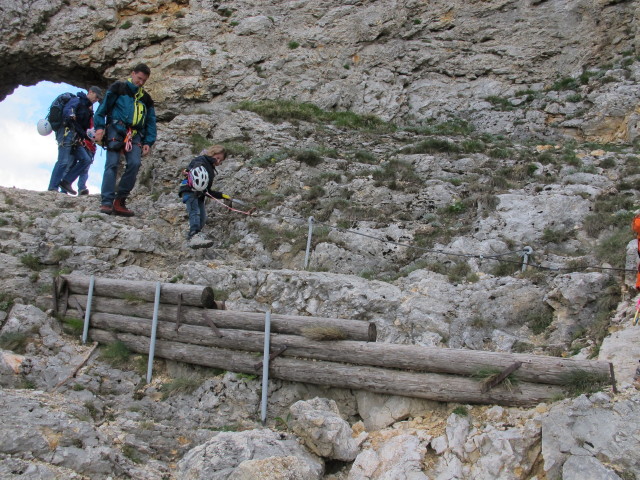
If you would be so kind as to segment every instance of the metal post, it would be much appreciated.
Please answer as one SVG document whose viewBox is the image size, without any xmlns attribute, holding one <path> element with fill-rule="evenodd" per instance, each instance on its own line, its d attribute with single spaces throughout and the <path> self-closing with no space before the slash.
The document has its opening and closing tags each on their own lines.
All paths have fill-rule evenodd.
<svg viewBox="0 0 640 480">
<path fill-rule="evenodd" d="M 268 383 L 270 352 L 270 318 L 271 312 L 267 310 L 265 317 L 265 335 L 264 342 L 263 365 L 262 384 L 261 407 L 261 417 L 262 425 L 265 425 L 266 421 L 267 411 Z"/>
<path fill-rule="evenodd" d="M 309 224 L 308 237 L 306 249 L 306 251 L 304 263 L 304 268 L 307 269 L 309 263 L 309 259 L 311 244 L 313 229 L 313 223 L 314 217 L 310 216 L 308 219 Z"/>
<path fill-rule="evenodd" d="M 159 308 L 161 287 L 161 283 L 157 281 L 156 286 L 155 297 L 154 310 L 152 322 L 152 327 L 150 343 L 149 355 L 147 373 L 147 383 L 151 383 L 152 376 L 153 364 L 155 348 L 158 318 L 158 314 Z"/>
<path fill-rule="evenodd" d="M 82 339 L 82 343 L 85 344 L 87 340 L 88 334 L 89 325 L 91 309 L 92 300 L 95 281 L 94 275 L 91 275 L 90 280 L 86 309 L 85 314 L 84 325 Z"/>
<path fill-rule="evenodd" d="M 526 271 L 526 270 L 528 263 L 529 256 L 533 253 L 533 248 L 529 246 L 525 246 L 523 250 L 523 259 L 522 272 Z"/>
</svg>

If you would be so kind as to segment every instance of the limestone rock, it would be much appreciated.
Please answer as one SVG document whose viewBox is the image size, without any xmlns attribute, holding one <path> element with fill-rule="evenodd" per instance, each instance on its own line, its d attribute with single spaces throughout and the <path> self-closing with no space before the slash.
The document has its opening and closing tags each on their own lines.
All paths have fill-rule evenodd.
<svg viewBox="0 0 640 480">
<path fill-rule="evenodd" d="M 315 398 L 307 401 L 298 401 L 289 408 L 292 415 L 291 426 L 292 430 L 313 453 L 324 458 L 345 461 L 354 461 L 359 451 L 359 446 L 367 435 L 364 434 L 355 439 L 350 425 L 341 418 L 335 401 L 326 399 Z"/>
<path fill-rule="evenodd" d="M 402 478 L 414 480 L 427 480 L 429 477 L 423 473 L 421 465 L 427 448 L 416 436 L 403 434 L 399 434 L 387 440 L 375 449 L 364 449 L 355 460 L 348 476 L 348 480 L 388 480 Z"/>
<path fill-rule="evenodd" d="M 562 480 L 621 480 L 620 476 L 610 469 L 606 467 L 596 458 L 591 456 L 571 455 L 564 463 L 562 471 Z"/>
<path fill-rule="evenodd" d="M 574 400 L 555 406 L 542 419 L 542 451 L 545 472 L 549 478 L 558 478 L 562 473 L 565 462 L 572 456 L 581 457 L 581 462 L 586 465 L 586 457 L 606 458 L 609 466 L 638 475 L 640 471 L 640 459 L 628 457 L 625 452 L 640 448 L 640 440 L 634 433 L 640 430 L 637 420 L 640 406 L 635 398 L 626 399 L 622 398 L 614 401 L 603 395 L 595 395 L 589 398 L 583 395 Z M 579 459 L 574 459 L 566 469 L 575 471 L 575 462 Z"/>
<path fill-rule="evenodd" d="M 292 437 L 267 430 L 250 430 L 241 432 L 226 432 L 220 433 L 207 442 L 192 449 L 178 462 L 177 471 L 181 478 L 190 480 L 216 478 L 235 478 L 242 479 L 271 465 L 275 465 L 285 476 L 292 479 L 304 478 L 300 475 L 306 474 L 309 479 L 320 479 L 324 469 L 323 463 L 314 456 L 306 452 Z M 241 466 L 244 462 L 251 463 Z"/>
<path fill-rule="evenodd" d="M 358 404 L 358 409 L 367 431 L 372 431 L 379 430 L 392 424 L 410 417 L 417 416 L 426 411 L 437 410 L 439 406 L 438 402 L 433 402 L 420 399 L 414 399 L 403 397 L 384 395 L 363 391 L 359 391 L 355 393 Z"/>
</svg>

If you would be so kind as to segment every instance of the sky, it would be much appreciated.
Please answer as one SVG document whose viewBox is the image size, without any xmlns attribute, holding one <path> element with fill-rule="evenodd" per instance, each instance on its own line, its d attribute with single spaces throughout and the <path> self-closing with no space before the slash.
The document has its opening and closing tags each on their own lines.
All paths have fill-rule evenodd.
<svg viewBox="0 0 640 480">
<path fill-rule="evenodd" d="M 57 146 L 54 135 L 42 136 L 37 133 L 37 121 L 46 116 L 51 102 L 60 94 L 68 91 L 74 93 L 87 90 L 66 84 L 59 84 L 43 81 L 34 86 L 28 87 L 20 86 L 0 104 L 0 186 L 42 191 L 47 190 L 52 170 L 57 158 Z M 88 188 L 91 194 L 99 194 L 105 159 L 105 151 L 99 147 L 89 173 Z M 99 106 L 95 103 L 94 110 Z"/>
</svg>

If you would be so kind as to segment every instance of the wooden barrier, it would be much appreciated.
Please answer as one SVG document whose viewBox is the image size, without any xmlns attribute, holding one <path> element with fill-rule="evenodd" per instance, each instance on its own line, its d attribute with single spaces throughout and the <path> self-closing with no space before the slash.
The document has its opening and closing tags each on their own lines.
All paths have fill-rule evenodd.
<svg viewBox="0 0 640 480">
<path fill-rule="evenodd" d="M 608 379 L 616 389 L 610 363 L 553 357 L 381 343 L 376 343 L 376 329 L 373 323 L 354 320 L 272 314 L 270 343 L 274 358 L 270 363 L 270 376 L 286 380 L 450 402 L 471 403 L 495 403 L 505 405 L 530 405 L 562 396 L 570 377 L 587 374 L 596 379 Z M 163 283 L 158 315 L 155 356 L 238 372 L 261 374 L 257 352 L 263 353 L 265 314 L 203 308 L 204 304 L 214 303 L 212 290 L 204 287 Z M 122 341 L 134 352 L 148 353 L 150 341 L 154 297 L 149 286 L 155 291 L 155 283 L 102 279 L 96 279 L 91 307 L 90 335 L 93 340 L 103 343 Z M 81 315 L 86 309 L 89 277 L 64 276 L 70 293 L 62 301 L 67 312 L 77 309 Z M 341 340 L 320 341 L 309 338 L 308 328 L 326 328 L 341 332 Z M 490 378 L 477 378 L 481 371 Z"/>
<path fill-rule="evenodd" d="M 498 404 L 520 406 L 532 405 L 564 395 L 564 390 L 560 386 L 519 382 L 512 390 L 502 385 L 483 394 L 478 381 L 467 377 L 430 373 L 418 373 L 372 367 L 356 366 L 338 363 L 294 358 L 278 357 L 270 361 L 269 376 L 275 378 L 296 382 L 310 383 L 348 389 L 360 389 L 379 393 L 412 397 L 447 402 Z M 259 358 L 250 353 L 162 340 L 157 340 L 155 347 L 156 355 L 169 359 L 249 374 L 259 374 L 261 370 L 257 367 Z M 91 338 L 101 343 L 111 343 L 117 340 L 123 342 L 132 352 L 147 353 L 149 348 L 149 338 L 122 332 L 110 332 L 98 329 L 90 329 Z"/>
</svg>

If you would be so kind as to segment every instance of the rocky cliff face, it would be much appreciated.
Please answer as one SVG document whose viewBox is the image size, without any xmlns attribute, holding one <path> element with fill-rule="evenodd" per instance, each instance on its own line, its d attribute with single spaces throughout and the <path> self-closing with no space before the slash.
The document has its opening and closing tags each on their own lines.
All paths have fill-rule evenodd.
<svg viewBox="0 0 640 480">
<path fill-rule="evenodd" d="M 7 478 L 107 478 L 367 478 L 585 478 L 585 465 L 603 478 L 640 478 L 637 431 L 638 394 L 632 384 L 639 353 L 638 327 L 633 328 L 635 247 L 629 227 L 640 193 L 637 139 L 640 68 L 635 42 L 639 3 L 594 1 L 328 2 L 4 2 L 0 8 L 0 98 L 17 86 L 47 80 L 106 86 L 143 60 L 153 68 L 148 87 L 158 106 L 159 140 L 144 165 L 129 203 L 138 215 L 129 219 L 98 214 L 96 196 L 74 198 L 52 193 L 0 188 L 1 415 L 0 470 Z M 166 363 L 152 384 L 146 386 L 135 358 L 122 364 L 96 354 L 76 378 L 55 389 L 88 352 L 70 333 L 70 325 L 48 315 L 45 299 L 55 273 L 72 270 L 108 276 L 213 285 L 231 309 L 358 319 L 376 322 L 381 342 L 599 358 L 612 361 L 621 391 L 585 395 L 529 410 L 447 405 L 274 381 L 268 430 L 256 430 L 259 380 Z M 192 251 L 185 243 L 186 213 L 176 194 L 177 173 L 204 145 L 222 142 L 230 152 L 215 186 L 258 209 L 251 217 L 214 203 L 208 205 L 211 248 Z M 315 225 L 308 269 L 304 266 L 309 216 Z M 193 388 L 170 389 L 181 379 Z"/>
</svg>

